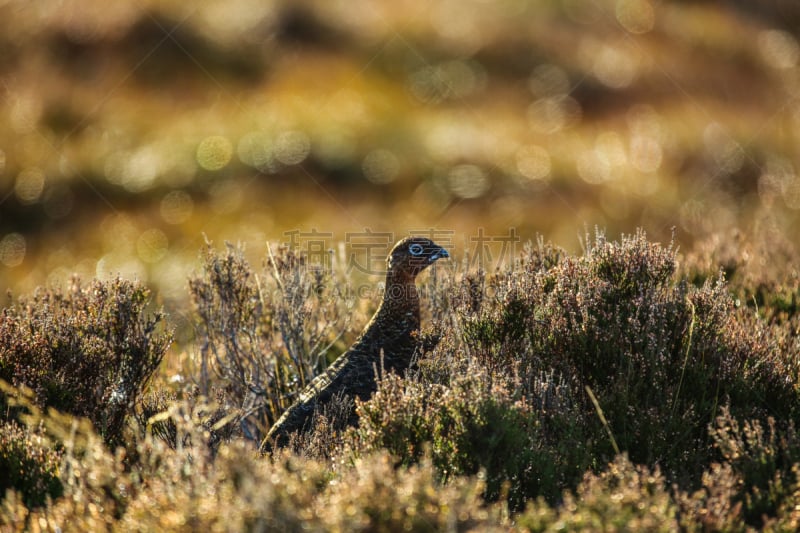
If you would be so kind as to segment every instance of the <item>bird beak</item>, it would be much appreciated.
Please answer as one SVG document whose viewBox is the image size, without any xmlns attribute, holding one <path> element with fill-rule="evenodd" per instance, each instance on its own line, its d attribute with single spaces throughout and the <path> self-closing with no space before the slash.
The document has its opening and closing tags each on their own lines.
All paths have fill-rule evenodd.
<svg viewBox="0 0 800 533">
<path fill-rule="evenodd" d="M 450 256 L 446 249 L 442 248 L 439 248 L 438 250 L 429 256 L 429 263 L 432 263 L 437 260 L 441 258 L 449 258 Z"/>
</svg>

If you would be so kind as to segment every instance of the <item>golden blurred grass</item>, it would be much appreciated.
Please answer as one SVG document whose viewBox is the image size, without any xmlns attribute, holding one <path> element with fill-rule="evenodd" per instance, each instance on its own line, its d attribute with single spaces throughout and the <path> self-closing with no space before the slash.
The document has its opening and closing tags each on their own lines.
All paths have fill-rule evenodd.
<svg viewBox="0 0 800 533">
<path fill-rule="evenodd" d="M 797 169 L 800 114 L 796 112 L 800 48 L 790 29 L 799 12 L 787 2 L 729 3 L 652 2 L 648 0 L 448 2 L 205 2 L 199 6 L 170 1 L 74 2 L 41 5 L 12 1 L 0 5 L 0 78 L 2 82 L 0 152 L 0 287 L 23 292 L 43 283 L 60 283 L 74 271 L 86 277 L 121 274 L 146 280 L 168 300 L 184 301 L 186 276 L 196 265 L 203 239 L 249 242 L 254 259 L 262 256 L 264 240 L 287 241 L 287 232 L 316 230 L 331 233 L 330 246 L 365 228 L 399 234 L 431 228 L 453 231 L 455 253 L 468 252 L 481 227 L 487 235 L 504 236 L 513 227 L 524 240 L 538 235 L 575 250 L 586 226 L 598 225 L 613 234 L 643 226 L 654 239 L 669 239 L 674 226 L 678 242 L 687 244 L 734 225 L 747 230 L 766 222 L 788 235 L 797 233 L 800 185 Z"/>
</svg>

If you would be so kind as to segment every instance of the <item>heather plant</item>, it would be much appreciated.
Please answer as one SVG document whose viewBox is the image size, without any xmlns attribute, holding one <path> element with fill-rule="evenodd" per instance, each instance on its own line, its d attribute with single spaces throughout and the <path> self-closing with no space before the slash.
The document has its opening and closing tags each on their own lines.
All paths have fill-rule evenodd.
<svg viewBox="0 0 800 533">
<path fill-rule="evenodd" d="M 124 531 L 153 530 L 183 531 L 202 530 L 225 531 L 260 530 L 270 527 L 284 531 L 299 531 L 303 522 L 303 512 L 324 481 L 326 473 L 322 467 L 310 463 L 299 466 L 294 457 L 288 461 L 296 468 L 273 469 L 268 461 L 261 460 L 243 440 L 213 444 L 215 426 L 209 423 L 218 411 L 214 403 L 195 398 L 171 402 L 170 407 L 151 422 L 167 422 L 175 431 L 174 443 L 150 436 L 142 441 L 140 453 L 143 458 L 136 473 L 146 484 L 132 496 L 118 528 Z"/>
<path fill-rule="evenodd" d="M 384 377 L 375 396 L 370 401 L 359 404 L 360 426 L 351 436 L 357 437 L 359 451 L 389 450 L 405 465 L 413 464 L 424 457 L 429 457 L 444 479 L 452 479 L 465 475 L 482 475 L 485 482 L 484 497 L 488 500 L 507 499 L 513 509 L 520 509 L 530 495 L 541 495 L 556 500 L 564 486 L 570 486 L 579 479 L 590 463 L 582 449 L 570 445 L 583 439 L 581 424 L 570 423 L 565 417 L 578 414 L 565 409 L 554 414 L 532 403 L 515 387 L 475 366 L 469 374 L 454 378 L 449 386 L 414 380 L 405 382 L 395 374 Z"/>
<path fill-rule="evenodd" d="M 15 466 L 27 469 L 8 474 L 22 476 L 21 483 L 15 484 L 5 492 L 0 519 L 2 530 L 20 531 L 35 530 L 104 531 L 121 516 L 133 484 L 125 469 L 125 448 L 119 446 L 114 454 L 109 450 L 107 441 L 97 433 L 95 427 L 89 419 L 61 413 L 50 407 L 45 411 L 40 408 L 34 391 L 25 387 L 14 387 L 0 381 L 7 403 L 18 413 L 19 423 L 17 429 L 4 433 L 12 448 L 30 444 L 32 448 L 25 454 L 29 460 L 24 464 Z M 38 490 L 31 495 L 31 485 Z M 14 422 L 4 429 L 9 430 Z"/>
<path fill-rule="evenodd" d="M 211 388 L 211 398 L 201 395 L 198 387 L 193 387 L 175 392 L 159 387 L 147 393 L 139 403 L 134 416 L 140 438 L 151 436 L 159 439 L 169 447 L 176 449 L 184 445 L 183 439 L 190 438 L 190 434 L 178 431 L 174 415 L 175 411 L 193 413 L 192 422 L 208 434 L 203 440 L 209 447 L 209 451 L 213 453 L 221 443 L 230 440 L 237 431 L 237 427 L 233 422 L 239 419 L 240 411 L 238 407 L 229 403 L 229 396 L 226 391 L 218 388 Z"/>
<path fill-rule="evenodd" d="M 319 460 L 334 460 L 341 456 L 344 448 L 347 444 L 349 424 L 354 407 L 354 399 L 346 395 L 336 394 L 329 403 L 316 410 L 309 421 L 310 431 L 294 433 L 290 436 L 288 446 L 301 456 Z"/>
<path fill-rule="evenodd" d="M 170 334 L 164 331 L 163 314 L 148 313 L 149 291 L 140 284 L 118 279 L 106 282 L 93 281 L 86 285 L 76 278 L 64 289 L 37 290 L 32 297 L 20 299 L 4 310 L 0 318 L 0 378 L 16 386 L 23 385 L 33 390 L 36 404 L 90 419 L 104 439 L 112 446 L 121 444 L 126 420 L 163 357 L 171 341 Z M 3 394 L 0 403 L 4 416 L 14 419 L 14 410 L 6 411 L 7 402 Z"/>
<path fill-rule="evenodd" d="M 123 530 L 195 530 L 232 531 L 255 530 L 284 531 L 438 531 L 456 525 L 461 529 L 472 527 L 487 530 L 501 525 L 500 508 L 485 506 L 481 500 L 482 482 L 476 478 L 461 478 L 443 485 L 430 463 L 423 459 L 416 467 L 397 469 L 387 452 L 379 452 L 358 459 L 349 466 L 302 457 L 292 453 L 278 452 L 269 459 L 259 456 L 242 440 L 223 443 L 213 455 L 206 441 L 212 435 L 196 420 L 203 412 L 189 410 L 185 405 L 168 413 L 180 433 L 182 445 L 174 449 L 157 439 L 150 439 L 143 443 L 145 460 L 138 474 L 148 482 L 131 499 L 119 527 Z"/>
<path fill-rule="evenodd" d="M 57 339 L 72 339 L 76 354 L 97 354 L 99 324 L 116 324 L 103 316 L 126 316 L 152 325 L 124 327 L 132 346 L 167 347 L 160 321 L 141 312 L 111 313 L 110 294 L 139 294 L 97 282 L 107 292 L 40 293 L 6 310 L 0 320 L 2 368 L 13 383 L 33 388 L 3 388 L 4 425 L 0 446 L 0 465 L 11 473 L 0 509 L 0 527 L 7 529 L 218 531 L 265 530 L 299 531 L 492 530 L 682 530 L 693 531 L 796 530 L 800 519 L 800 443 L 795 430 L 799 410 L 798 315 L 767 297 L 761 305 L 742 305 L 737 270 L 725 268 L 737 281 L 731 286 L 717 268 L 689 255 L 682 265 L 674 246 L 654 244 L 641 232 L 612 243 L 598 233 L 577 257 L 540 241 L 528 246 L 515 262 L 493 272 L 439 269 L 421 281 L 424 321 L 423 350 L 405 376 L 381 372 L 376 394 L 355 404 L 360 426 L 348 429 L 342 413 L 349 413 L 352 399 L 341 396 L 315 415 L 311 431 L 295 437 L 289 448 L 261 457 L 248 440 L 265 429 L 298 389 L 342 350 L 349 326 L 342 317 L 350 305 L 335 273 L 316 271 L 287 249 L 268 255 L 261 273 L 255 274 L 238 248 L 207 252 L 203 271 L 190 282 L 200 336 L 195 382 L 181 387 L 158 377 L 155 388 L 135 394 L 136 409 L 125 411 L 145 432 L 124 431 L 109 440 L 105 416 L 82 411 L 66 399 L 90 396 L 71 375 L 50 386 L 51 366 L 20 365 L 18 361 L 43 361 Z M 83 369 L 79 362 L 64 363 L 64 369 Z M 41 408 L 61 406 L 65 413 Z"/>
<path fill-rule="evenodd" d="M 532 532 L 559 531 L 640 531 L 669 532 L 678 530 L 677 508 L 666 487 L 666 480 L 657 468 L 652 471 L 646 467 L 633 465 L 625 455 L 620 455 L 599 474 L 588 473 L 574 492 L 565 492 L 563 504 L 555 510 L 540 500 L 533 502 L 519 518 L 517 523 L 522 528 Z"/>
<path fill-rule="evenodd" d="M 490 329 L 513 351 L 492 348 L 502 357 L 517 361 L 526 375 L 554 369 L 578 394 L 587 422 L 601 420 L 583 392 L 588 387 L 595 394 L 616 443 L 602 437 L 597 426 L 596 452 L 611 458 L 613 445 L 629 452 L 634 463 L 660 464 L 671 479 L 688 478 L 710 459 L 711 448 L 706 435 L 706 425 L 714 419 L 720 406 L 728 401 L 738 416 L 753 417 L 771 413 L 785 418 L 796 411 L 797 396 L 768 340 L 743 328 L 734 315 L 732 301 L 721 280 L 694 287 L 675 277 L 676 255 L 673 248 L 649 243 L 641 232 L 613 244 L 598 235 L 583 257 L 565 259 L 549 269 L 530 269 L 542 261 L 538 259 L 524 261 L 522 268 L 506 273 L 503 291 L 479 314 L 498 326 Z M 467 346 L 491 359 L 498 357 L 466 335 Z M 465 313 L 467 333 L 475 319 Z"/>
<path fill-rule="evenodd" d="M 669 481 L 692 487 L 718 454 L 707 428 L 726 404 L 739 420 L 771 415 L 785 421 L 797 413 L 797 395 L 784 358 L 766 328 L 738 315 L 722 279 L 705 281 L 699 288 L 678 277 L 675 248 L 648 242 L 642 232 L 611 243 L 598 233 L 583 256 L 573 257 L 541 243 L 528 247 L 520 262 L 490 276 L 480 272 L 448 280 L 454 315 L 440 320 L 432 328 L 444 332 L 438 345 L 419 362 L 418 369 L 404 380 L 385 378 L 377 395 L 361 406 L 360 443 L 367 449 L 389 448 L 405 465 L 419 459 L 426 443 L 431 443 L 433 462 L 443 475 L 487 471 L 487 497 L 496 498 L 504 482 L 513 504 L 540 495 L 555 503 L 564 488 L 575 487 L 586 467 L 600 468 L 622 450 L 637 464 L 659 465 Z"/>
<path fill-rule="evenodd" d="M 0 493 L 14 492 L 26 508 L 34 508 L 43 505 L 49 497 L 57 497 L 63 493 L 63 487 L 58 472 L 62 451 L 54 448 L 48 439 L 46 430 L 39 422 L 40 409 L 36 406 L 33 391 L 25 387 L 17 388 L 0 379 L 0 390 L 7 404 L 8 413 L 13 411 L 19 420 L 11 420 L 0 423 Z"/>
<path fill-rule="evenodd" d="M 729 290 L 737 305 L 749 308 L 758 313 L 769 322 L 780 322 L 797 316 L 800 309 L 800 278 L 796 266 L 800 261 L 797 247 L 767 221 L 763 221 L 751 236 L 739 230 L 732 230 L 723 234 L 714 234 L 696 245 L 691 254 L 687 255 L 681 269 L 689 279 L 699 283 L 722 270 Z"/>
<path fill-rule="evenodd" d="M 479 476 L 459 476 L 443 484 L 429 458 L 425 457 L 415 466 L 397 468 L 394 459 L 383 451 L 357 460 L 353 466 L 336 477 L 318 500 L 315 509 L 327 531 L 418 531 L 423 532 L 446 531 L 503 531 L 505 523 L 501 507 L 487 504 L 481 498 L 485 486 Z"/>
<path fill-rule="evenodd" d="M 209 246 L 205 253 L 202 273 L 192 278 L 189 284 L 200 342 L 200 364 L 196 378 L 202 394 L 208 395 L 212 386 L 222 387 L 242 412 L 242 428 L 247 438 L 258 442 L 264 431 L 293 402 L 293 395 L 327 367 L 330 358 L 338 350 L 337 341 L 347 329 L 348 321 L 347 303 L 330 270 L 307 265 L 305 257 L 283 247 L 273 254 L 270 248 L 261 273 L 254 273 L 244 258 L 243 250 L 230 246 L 221 254 Z"/>
<path fill-rule="evenodd" d="M 0 493 L 5 493 L 8 488 L 17 491 L 25 506 L 31 508 L 43 505 L 48 497 L 55 498 L 62 494 L 63 488 L 58 473 L 60 454 L 44 443 L 42 435 L 15 422 L 8 422 L 0 425 Z"/>
<path fill-rule="evenodd" d="M 156 418 L 169 421 L 175 429 L 177 447 L 151 434 L 137 441 L 136 463 L 127 465 L 121 448 L 113 455 L 89 423 L 51 410 L 44 414 L 30 403 L 32 415 L 24 417 L 26 424 L 42 425 L 44 442 L 59 442 L 63 451 L 56 459 L 58 479 L 63 485 L 63 497 L 55 492 L 38 507 L 30 506 L 17 485 L 7 492 L 0 508 L 0 527 L 4 530 L 111 531 L 383 531 L 498 530 L 507 522 L 501 506 L 485 504 L 481 497 L 485 483 L 478 477 L 458 477 L 444 484 L 426 457 L 410 468 L 399 468 L 385 451 L 361 457 L 350 464 L 314 460 L 283 451 L 269 458 L 260 457 L 245 440 L 239 439 L 212 446 L 213 432 L 207 427 L 207 417 L 217 409 L 210 402 L 178 400 Z"/>
<path fill-rule="evenodd" d="M 692 524 L 714 521 L 717 528 L 724 529 L 733 521 L 755 527 L 774 526 L 793 516 L 796 529 L 797 509 L 800 497 L 800 442 L 792 420 L 783 428 L 778 426 L 776 420 L 770 417 L 764 422 L 757 420 L 747 420 L 741 422 L 732 417 L 729 409 L 724 409 L 710 427 L 709 432 L 722 458 L 722 462 L 713 464 L 704 476 L 703 487 L 690 496 L 686 493 L 680 494 L 678 498 L 683 510 L 687 529 L 693 529 Z"/>
</svg>

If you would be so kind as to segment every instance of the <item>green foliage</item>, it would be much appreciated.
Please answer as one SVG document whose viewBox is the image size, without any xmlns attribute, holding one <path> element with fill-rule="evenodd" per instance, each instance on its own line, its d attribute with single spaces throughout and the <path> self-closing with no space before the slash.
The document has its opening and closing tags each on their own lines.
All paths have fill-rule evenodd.
<svg viewBox="0 0 800 533">
<path fill-rule="evenodd" d="M 16 386 L 23 385 L 34 391 L 36 405 L 91 419 L 110 446 L 120 444 L 125 421 L 150 378 L 159 365 L 171 341 L 169 334 L 160 331 L 163 327 L 163 316 L 159 314 L 148 315 L 149 291 L 141 285 L 119 279 L 108 282 L 94 281 L 85 287 L 76 277 L 66 289 L 38 290 L 31 298 L 22 298 L 0 316 L 0 378 Z M 0 395 L 0 406 L 5 414 L 7 401 Z"/>
</svg>

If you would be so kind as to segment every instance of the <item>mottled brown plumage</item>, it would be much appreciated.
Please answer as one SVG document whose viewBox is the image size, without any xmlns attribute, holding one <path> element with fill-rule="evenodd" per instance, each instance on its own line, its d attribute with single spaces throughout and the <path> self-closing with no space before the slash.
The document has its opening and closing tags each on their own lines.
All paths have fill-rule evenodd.
<svg viewBox="0 0 800 533">
<path fill-rule="evenodd" d="M 261 445 L 262 451 L 269 451 L 273 446 L 282 447 L 288 444 L 290 435 L 296 432 L 308 430 L 315 412 L 340 394 L 367 400 L 377 389 L 375 368 L 400 374 L 408 368 L 417 347 L 415 332 L 420 329 L 419 298 L 415 284 L 415 278 L 419 273 L 438 259 L 450 257 L 447 251 L 427 238 L 408 237 L 395 244 L 387 259 L 387 271 L 384 296 L 381 304 L 361 335 L 349 349 L 343 354 L 322 374 L 316 377 L 301 393 L 296 401 L 271 428 Z M 357 422 L 355 413 L 351 413 L 349 423 L 354 426 Z"/>
</svg>

